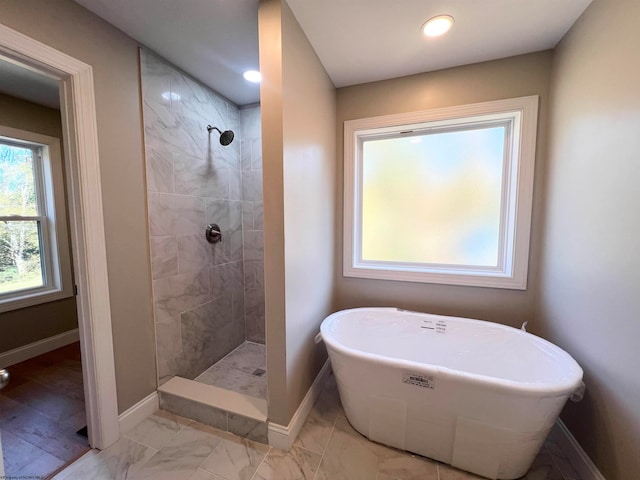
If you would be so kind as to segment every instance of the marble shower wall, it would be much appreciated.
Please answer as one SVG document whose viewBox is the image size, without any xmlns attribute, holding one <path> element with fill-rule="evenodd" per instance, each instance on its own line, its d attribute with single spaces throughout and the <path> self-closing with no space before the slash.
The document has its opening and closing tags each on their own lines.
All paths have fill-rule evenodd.
<svg viewBox="0 0 640 480">
<path fill-rule="evenodd" d="M 261 117 L 260 106 L 240 109 L 241 153 L 242 185 L 242 226 L 244 234 L 243 244 L 246 336 L 247 340 L 263 344 L 265 343 L 264 275 L 263 232 L 262 156 L 261 125 Z"/>
<path fill-rule="evenodd" d="M 193 379 L 245 340 L 245 314 L 242 226 L 243 219 L 240 117 L 237 107 L 149 52 L 141 49 L 141 62 L 150 239 L 157 349 L 158 373 L 161 384 L 176 375 Z M 220 146 L 218 132 L 207 133 L 207 124 L 236 132 L 237 138 L 227 147 Z M 204 232 L 208 223 L 219 223 L 224 240 L 214 246 L 206 242 Z"/>
</svg>

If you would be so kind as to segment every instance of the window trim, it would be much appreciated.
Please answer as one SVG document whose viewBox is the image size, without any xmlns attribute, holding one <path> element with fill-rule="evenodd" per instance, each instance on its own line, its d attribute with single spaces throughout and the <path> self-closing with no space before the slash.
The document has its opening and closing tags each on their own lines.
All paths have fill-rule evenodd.
<svg viewBox="0 0 640 480">
<path fill-rule="evenodd" d="M 64 191 L 65 187 L 60 143 L 60 139 L 53 137 L 0 125 L 0 140 L 15 144 L 31 147 L 38 156 L 34 158 L 34 169 L 38 203 L 46 211 L 38 212 L 39 216 L 44 218 L 41 231 L 42 239 L 41 255 L 43 259 L 42 264 L 46 281 L 44 286 L 0 294 L 0 313 L 59 300 L 73 296 L 72 277 L 66 210 Z"/>
<path fill-rule="evenodd" d="M 344 197 L 343 276 L 349 277 L 457 285 L 526 290 L 528 266 L 536 143 L 538 96 L 524 97 L 428 110 L 345 121 L 344 126 Z M 359 242 L 361 225 L 359 218 L 362 191 L 360 183 L 360 170 L 363 138 L 396 131 L 408 126 L 428 122 L 430 128 L 444 127 L 459 119 L 459 125 L 477 123 L 481 116 L 487 122 L 492 118 L 502 118 L 508 113 L 513 119 L 513 129 L 509 149 L 512 158 L 505 170 L 509 180 L 503 189 L 503 210 L 501 225 L 501 232 L 506 250 L 499 252 L 502 263 L 498 269 L 431 264 L 427 267 L 418 267 L 414 264 L 406 264 L 362 261 Z"/>
</svg>

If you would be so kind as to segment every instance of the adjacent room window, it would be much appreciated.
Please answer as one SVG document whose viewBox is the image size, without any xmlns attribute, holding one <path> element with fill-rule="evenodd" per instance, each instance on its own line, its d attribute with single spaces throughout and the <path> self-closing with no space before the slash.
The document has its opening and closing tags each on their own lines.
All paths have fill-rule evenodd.
<svg viewBox="0 0 640 480">
<path fill-rule="evenodd" d="M 0 312 L 63 298 L 71 295 L 71 274 L 64 202 L 64 188 L 59 140 L 55 138 L 0 126 Z"/>
<path fill-rule="evenodd" d="M 403 114 L 345 121 L 345 211 L 344 276 L 519 289 L 526 288 L 537 118 L 537 96 Z"/>
</svg>

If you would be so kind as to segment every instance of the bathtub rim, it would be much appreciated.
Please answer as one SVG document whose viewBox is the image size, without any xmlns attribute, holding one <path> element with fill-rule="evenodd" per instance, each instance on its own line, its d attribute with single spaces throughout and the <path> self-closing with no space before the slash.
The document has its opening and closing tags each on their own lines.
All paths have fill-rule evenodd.
<svg viewBox="0 0 640 480">
<path fill-rule="evenodd" d="M 485 387 L 490 387 L 496 390 L 524 395 L 553 396 L 568 396 L 581 386 L 583 375 L 583 370 L 571 355 L 556 345 L 542 338 L 525 331 L 506 325 L 477 319 L 440 315 L 402 309 L 397 307 L 359 307 L 335 312 L 325 318 L 320 327 L 320 334 L 328 349 L 333 349 L 348 357 L 363 360 L 368 360 L 376 363 L 409 371 L 429 370 L 435 375 L 446 377 L 453 380 L 459 380 Z M 337 317 L 353 312 L 362 312 L 365 311 L 385 311 L 421 315 L 456 321 L 461 320 L 479 322 L 488 326 L 510 331 L 514 334 L 530 335 L 533 341 L 541 342 L 546 346 L 558 351 L 576 371 L 577 377 L 576 381 L 552 383 L 530 382 L 522 382 L 486 375 L 471 373 L 443 366 L 389 357 L 352 348 L 344 345 L 327 332 L 327 325 Z"/>
</svg>

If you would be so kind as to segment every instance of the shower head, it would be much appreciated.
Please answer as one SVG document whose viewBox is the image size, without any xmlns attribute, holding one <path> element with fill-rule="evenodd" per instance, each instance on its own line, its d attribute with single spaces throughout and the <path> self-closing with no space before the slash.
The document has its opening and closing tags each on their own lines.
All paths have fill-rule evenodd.
<svg viewBox="0 0 640 480">
<path fill-rule="evenodd" d="M 220 134 L 220 138 L 219 140 L 221 145 L 226 146 L 227 146 L 233 141 L 234 137 L 234 132 L 230 130 L 222 131 L 216 127 L 214 127 L 210 125 L 207 126 L 207 130 L 210 134 L 212 130 L 217 130 Z"/>
</svg>

